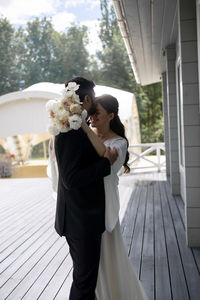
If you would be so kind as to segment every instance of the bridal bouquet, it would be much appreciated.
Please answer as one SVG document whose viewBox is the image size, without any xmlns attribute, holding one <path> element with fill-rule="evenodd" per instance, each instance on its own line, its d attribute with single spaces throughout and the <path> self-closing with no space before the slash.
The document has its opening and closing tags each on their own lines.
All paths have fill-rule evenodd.
<svg viewBox="0 0 200 300">
<path fill-rule="evenodd" d="M 86 119 L 87 115 L 87 111 L 82 109 L 80 99 L 76 92 L 79 88 L 79 85 L 74 82 L 70 82 L 67 86 L 63 91 L 61 98 L 53 100 L 49 100 L 46 104 L 46 109 L 49 115 L 50 123 L 48 127 L 48 132 L 53 135 L 57 135 L 61 132 L 67 132 L 73 129 L 77 130 L 81 127 L 82 121 Z"/>
</svg>

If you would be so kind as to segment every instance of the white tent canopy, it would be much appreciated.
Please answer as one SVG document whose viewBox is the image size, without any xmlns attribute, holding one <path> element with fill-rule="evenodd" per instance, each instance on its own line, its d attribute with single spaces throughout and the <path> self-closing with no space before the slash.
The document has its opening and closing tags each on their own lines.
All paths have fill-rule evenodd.
<svg viewBox="0 0 200 300">
<path fill-rule="evenodd" d="M 45 105 L 48 100 L 58 98 L 61 94 L 65 84 L 56 84 L 48 82 L 42 82 L 33 85 L 22 91 L 7 94 L 0 96 L 0 142 L 7 152 L 15 155 L 17 161 L 22 162 L 27 160 L 31 151 L 31 146 L 35 145 L 51 137 L 47 133 L 48 118 Z M 126 133 L 127 137 L 131 143 L 140 142 L 140 138 L 139 121 L 136 102 L 133 94 L 118 89 L 97 85 L 95 88 L 96 97 L 103 94 L 110 94 L 117 98 L 119 102 L 119 115 L 126 128 Z"/>
<path fill-rule="evenodd" d="M 41 83 L 37 83 L 22 91 L 10 93 L 2 96 L 0 96 L 0 138 L 4 138 L 10 136 L 14 136 L 20 134 L 43 133 L 47 133 L 47 114 L 45 108 L 45 103 L 50 99 L 58 98 L 61 94 L 61 92 L 64 88 L 64 84 L 57 84 L 46 82 Z M 130 118 L 132 113 L 132 103 L 134 99 L 132 93 L 126 92 L 121 90 L 103 86 L 96 85 L 95 92 L 97 96 L 101 95 L 105 93 L 110 94 L 114 96 L 118 99 L 119 103 L 119 114 L 122 121 L 124 121 Z"/>
</svg>

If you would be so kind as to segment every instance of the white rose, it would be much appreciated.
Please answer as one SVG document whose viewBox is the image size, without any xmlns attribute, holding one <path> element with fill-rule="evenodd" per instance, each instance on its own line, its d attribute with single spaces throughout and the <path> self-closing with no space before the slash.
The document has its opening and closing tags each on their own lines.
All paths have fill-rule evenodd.
<svg viewBox="0 0 200 300">
<path fill-rule="evenodd" d="M 75 91 L 74 92 L 79 89 L 79 86 L 81 85 L 79 85 L 74 82 L 69 82 L 66 88 L 71 91 Z"/>
<path fill-rule="evenodd" d="M 79 116 L 82 112 L 82 109 L 80 105 L 76 103 L 72 103 L 74 104 L 71 104 L 70 108 L 70 112 L 73 114 L 79 114 Z"/>
<path fill-rule="evenodd" d="M 69 112 L 64 109 L 60 110 L 59 110 L 56 116 L 57 119 L 60 120 L 68 120 L 69 114 L 70 116 Z"/>
<path fill-rule="evenodd" d="M 58 109 L 58 101 L 54 100 L 49 100 L 46 104 L 46 109 L 48 112 L 53 111 L 51 112 L 56 113 Z"/>
<path fill-rule="evenodd" d="M 65 110 L 69 111 L 70 109 L 70 107 L 73 102 L 72 96 L 71 98 L 63 98 L 62 101 L 62 106 Z"/>
<path fill-rule="evenodd" d="M 59 130 L 56 126 L 57 125 L 53 124 L 48 126 L 48 131 L 51 135 L 55 135 L 59 134 L 60 131 Z"/>
<path fill-rule="evenodd" d="M 80 101 L 79 94 L 78 96 L 75 92 L 73 95 L 73 101 L 78 104 L 82 104 Z"/>
<path fill-rule="evenodd" d="M 67 90 L 67 88 L 63 90 L 62 93 L 62 100 L 61 101 L 63 102 L 65 100 L 71 99 L 72 102 L 73 95 L 73 91 Z"/>
<path fill-rule="evenodd" d="M 71 130 L 72 129 L 78 130 L 81 126 L 82 122 L 82 118 L 79 116 L 75 114 L 75 115 L 69 117 L 69 122 Z"/>
</svg>

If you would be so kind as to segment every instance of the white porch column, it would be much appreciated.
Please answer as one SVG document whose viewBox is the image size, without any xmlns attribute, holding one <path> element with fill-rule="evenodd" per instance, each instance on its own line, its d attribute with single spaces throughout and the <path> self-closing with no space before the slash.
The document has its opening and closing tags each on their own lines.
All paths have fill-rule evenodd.
<svg viewBox="0 0 200 300">
<path fill-rule="evenodd" d="M 167 86 L 166 73 L 165 71 L 162 75 L 162 92 L 163 104 L 163 108 L 164 126 L 164 134 L 165 148 L 166 166 L 166 174 L 168 178 L 170 175 L 170 169 L 169 152 L 169 144 L 168 119 L 168 113 L 167 96 Z"/>
<path fill-rule="evenodd" d="M 196 5 L 195 0 L 190 1 L 186 0 L 178 0 L 178 15 L 179 37 L 179 46 L 181 58 L 181 71 L 182 88 L 183 122 L 183 134 L 184 138 L 183 145 L 184 161 L 185 191 L 185 195 L 187 227 L 187 240 L 189 246 L 200 246 L 200 124 L 199 101 L 199 94 L 198 66 L 197 45 L 196 9 Z"/>
<path fill-rule="evenodd" d="M 180 183 L 179 164 L 178 143 L 178 139 L 177 116 L 177 105 L 176 82 L 176 67 L 175 69 L 176 63 L 176 50 L 174 45 L 173 45 L 166 48 L 167 68 L 166 76 L 167 88 L 167 100 L 168 122 L 169 145 L 169 156 L 170 176 L 170 180 L 172 195 L 176 195 L 180 194 Z"/>
</svg>

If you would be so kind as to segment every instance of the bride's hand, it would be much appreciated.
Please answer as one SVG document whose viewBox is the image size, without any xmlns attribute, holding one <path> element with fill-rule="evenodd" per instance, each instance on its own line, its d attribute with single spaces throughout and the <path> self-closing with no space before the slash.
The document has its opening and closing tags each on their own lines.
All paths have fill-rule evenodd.
<svg viewBox="0 0 200 300">
<path fill-rule="evenodd" d="M 116 160 L 117 160 L 118 154 L 117 149 L 114 147 L 112 151 L 110 147 L 106 147 L 106 150 L 104 154 L 105 155 L 103 156 L 109 160 L 111 165 L 113 165 Z"/>
<path fill-rule="evenodd" d="M 81 126 L 84 132 L 87 133 L 89 128 L 89 127 L 86 122 L 87 121 L 83 121 Z"/>
</svg>

